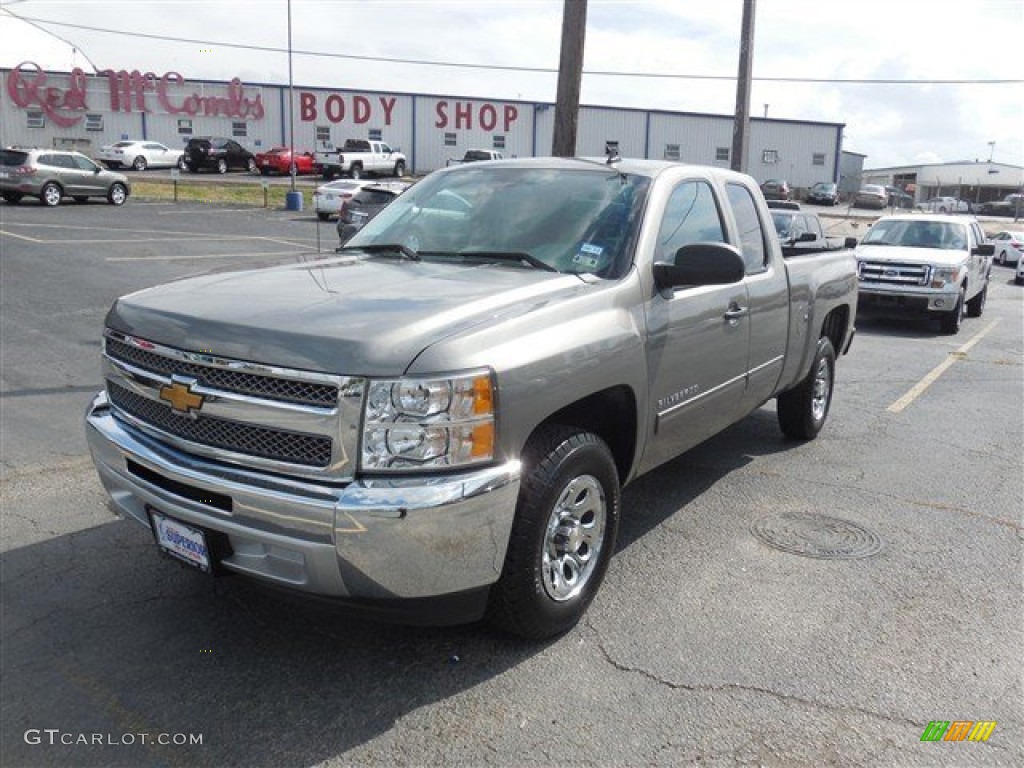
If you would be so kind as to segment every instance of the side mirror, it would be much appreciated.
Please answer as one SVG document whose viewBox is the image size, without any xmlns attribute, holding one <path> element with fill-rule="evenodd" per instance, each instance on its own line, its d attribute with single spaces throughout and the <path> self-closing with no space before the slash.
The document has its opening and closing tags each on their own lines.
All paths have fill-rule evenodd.
<svg viewBox="0 0 1024 768">
<path fill-rule="evenodd" d="M 973 251 L 973 254 L 983 256 L 994 256 L 995 245 L 991 243 L 984 243 L 976 246 Z"/>
<path fill-rule="evenodd" d="M 803 232 L 796 238 L 796 242 L 812 242 L 816 240 L 816 235 L 812 232 Z"/>
<path fill-rule="evenodd" d="M 844 241 L 844 248 L 851 249 L 856 248 L 858 242 L 857 238 L 853 237 L 846 237 Z"/>
<path fill-rule="evenodd" d="M 746 271 L 744 260 L 738 249 L 731 245 L 723 243 L 696 243 L 683 246 L 676 253 L 674 263 L 656 262 L 652 268 L 656 285 L 660 292 L 670 293 L 673 288 L 685 286 L 692 287 L 707 285 L 720 285 L 736 283 L 742 280 Z"/>
</svg>

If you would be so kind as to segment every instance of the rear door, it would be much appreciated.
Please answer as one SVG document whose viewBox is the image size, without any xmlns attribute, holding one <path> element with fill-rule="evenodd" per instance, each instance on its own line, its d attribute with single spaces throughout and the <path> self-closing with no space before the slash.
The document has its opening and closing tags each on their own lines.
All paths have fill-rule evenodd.
<svg viewBox="0 0 1024 768">
<path fill-rule="evenodd" d="M 739 284 L 676 289 L 670 297 L 656 292 L 648 304 L 647 360 L 650 374 L 651 434 L 644 457 L 645 468 L 656 466 L 706 439 L 741 416 L 749 342 L 749 318 L 744 315 L 748 304 L 746 286 Z M 654 260 L 673 263 L 677 249 L 692 242 L 727 242 L 727 229 L 716 192 L 707 179 L 696 178 L 679 182 L 670 195 L 660 223 Z"/>
</svg>

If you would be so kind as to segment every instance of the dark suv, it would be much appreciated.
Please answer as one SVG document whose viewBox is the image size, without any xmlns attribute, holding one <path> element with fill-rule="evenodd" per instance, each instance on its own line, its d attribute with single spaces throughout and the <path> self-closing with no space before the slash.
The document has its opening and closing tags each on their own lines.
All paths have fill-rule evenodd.
<svg viewBox="0 0 1024 768">
<path fill-rule="evenodd" d="M 183 161 L 190 172 L 197 172 L 202 169 L 212 169 L 223 174 L 232 169 L 246 170 L 255 173 L 258 169 L 254 154 L 233 139 L 216 137 L 196 137 L 189 140 L 184 150 Z"/>
<path fill-rule="evenodd" d="M 381 185 L 372 185 L 361 188 L 348 200 L 344 202 L 340 211 L 337 229 L 341 247 L 356 233 L 406 189 L 408 184 L 388 184 L 387 186 Z"/>
<path fill-rule="evenodd" d="M 123 205 L 130 193 L 130 186 L 126 177 L 122 174 L 107 170 L 79 152 L 51 149 L 10 147 L 0 151 L 0 195 L 9 204 L 16 204 L 24 197 L 35 197 L 45 206 L 58 206 L 64 196 L 71 196 L 76 202 L 83 203 L 91 197 L 105 197 L 112 205 Z"/>
</svg>

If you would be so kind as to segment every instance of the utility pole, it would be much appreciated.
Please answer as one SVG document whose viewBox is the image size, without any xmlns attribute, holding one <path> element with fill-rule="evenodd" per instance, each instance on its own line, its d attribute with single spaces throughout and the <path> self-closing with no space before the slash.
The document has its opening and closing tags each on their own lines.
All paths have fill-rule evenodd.
<svg viewBox="0 0 1024 768">
<path fill-rule="evenodd" d="M 744 0 L 743 9 L 738 77 L 731 160 L 731 170 L 746 172 L 748 163 L 750 114 L 750 92 L 751 88 L 755 8 L 756 0 Z"/>
<path fill-rule="evenodd" d="M 552 154 L 557 157 L 575 157 L 584 49 L 587 7 L 587 0 L 564 0 L 561 48 L 554 123 Z"/>
</svg>

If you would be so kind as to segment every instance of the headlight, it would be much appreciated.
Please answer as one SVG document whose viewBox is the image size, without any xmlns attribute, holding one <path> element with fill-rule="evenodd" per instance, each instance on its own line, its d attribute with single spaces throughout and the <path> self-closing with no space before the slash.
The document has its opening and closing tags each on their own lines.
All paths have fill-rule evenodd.
<svg viewBox="0 0 1024 768">
<path fill-rule="evenodd" d="M 489 461 L 494 457 L 495 432 L 493 379 L 490 372 L 477 372 L 448 378 L 426 379 L 409 378 L 371 381 L 365 401 L 361 447 L 361 465 L 364 470 L 414 471 L 425 468 L 457 467 Z"/>
<path fill-rule="evenodd" d="M 935 288 L 942 288 L 947 284 L 959 282 L 961 271 L 961 267 L 940 267 L 932 269 L 932 273 L 930 287 Z"/>
</svg>

